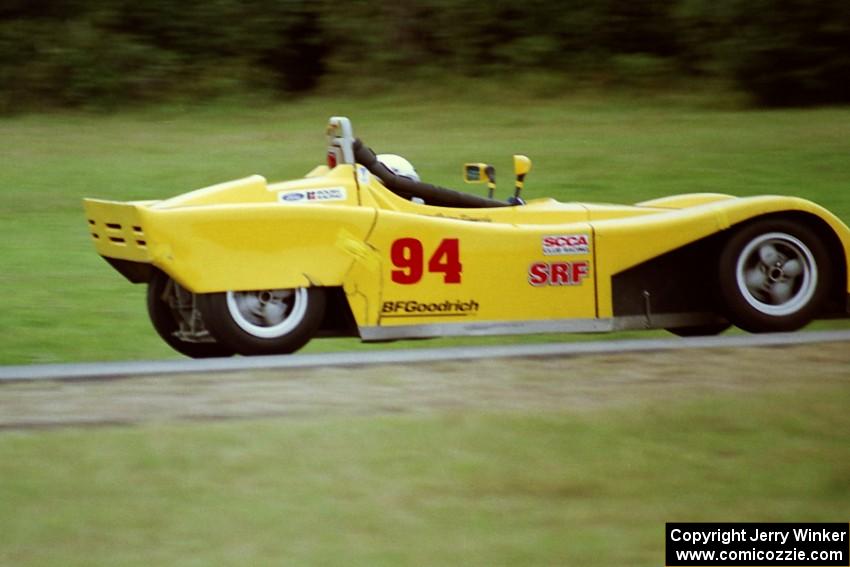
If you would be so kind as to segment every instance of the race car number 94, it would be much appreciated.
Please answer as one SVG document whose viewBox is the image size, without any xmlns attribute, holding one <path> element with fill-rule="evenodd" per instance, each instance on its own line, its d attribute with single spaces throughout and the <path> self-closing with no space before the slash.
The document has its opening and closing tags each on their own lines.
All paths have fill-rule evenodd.
<svg viewBox="0 0 850 567">
<path fill-rule="evenodd" d="M 392 263 L 398 269 L 392 269 L 391 278 L 393 282 L 404 285 L 416 284 L 422 279 L 425 269 L 425 252 L 422 242 L 414 238 L 399 238 L 392 243 L 390 253 Z M 427 263 L 427 270 L 431 273 L 442 273 L 444 283 L 451 284 L 461 284 L 462 265 L 460 261 L 459 240 L 455 239 L 443 239 L 430 257 Z"/>
</svg>

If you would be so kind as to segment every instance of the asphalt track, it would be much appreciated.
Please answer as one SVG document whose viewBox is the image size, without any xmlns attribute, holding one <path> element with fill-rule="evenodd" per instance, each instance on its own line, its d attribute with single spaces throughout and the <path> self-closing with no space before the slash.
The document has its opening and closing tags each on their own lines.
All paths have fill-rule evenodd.
<svg viewBox="0 0 850 567">
<path fill-rule="evenodd" d="M 193 360 L 141 361 L 30 365 L 6 366 L 0 367 L 0 383 L 43 380 L 96 380 L 127 377 L 186 374 L 237 372 L 255 370 L 364 366 L 387 364 L 408 364 L 425 362 L 516 357 L 552 357 L 715 348 L 764 347 L 834 342 L 850 342 L 850 330 L 748 335 L 727 335 L 712 337 L 621 340 L 493 346 L 438 348 L 422 348 L 399 350 L 378 350 L 366 349 L 350 352 Z"/>
</svg>

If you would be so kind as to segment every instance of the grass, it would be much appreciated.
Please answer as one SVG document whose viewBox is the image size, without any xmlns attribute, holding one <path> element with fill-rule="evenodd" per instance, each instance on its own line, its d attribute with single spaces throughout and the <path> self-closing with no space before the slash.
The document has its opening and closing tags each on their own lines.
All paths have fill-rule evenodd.
<svg viewBox="0 0 850 567">
<path fill-rule="evenodd" d="M 844 383 L 819 381 L 815 370 L 793 388 L 763 386 L 745 394 L 715 392 L 696 401 L 693 397 L 649 404 L 640 401 L 586 412 L 523 412 L 451 411 L 185 424 L 150 424 L 138 427 L 19 432 L 0 434 L 0 563 L 20 566 L 263 565 L 395 566 L 408 565 L 659 565 L 663 560 L 663 528 L 666 521 L 839 521 L 850 506 L 850 448 L 846 441 L 850 392 Z"/>
<path fill-rule="evenodd" d="M 798 195 L 816 200 L 847 221 L 850 217 L 850 109 L 748 111 L 702 97 L 653 96 L 644 98 L 530 95 L 484 88 L 456 94 L 374 96 L 355 100 L 327 97 L 276 105 L 224 105 L 195 108 L 167 107 L 108 115 L 67 114 L 37 115 L 0 119 L 4 163 L 0 170 L 0 256 L 0 288 L 5 304 L 0 313 L 0 364 L 67 361 L 161 358 L 175 356 L 150 329 L 144 308 L 143 287 L 129 285 L 94 254 L 86 230 L 79 200 L 86 196 L 116 199 L 154 199 L 257 172 L 273 180 L 301 176 L 324 158 L 323 126 L 328 115 L 339 114 L 351 116 L 357 133 L 378 150 L 400 153 L 412 160 L 427 181 L 462 188 L 458 168 L 465 160 L 494 162 L 501 182 L 499 194 L 506 195 L 511 153 L 530 154 L 535 166 L 527 181 L 527 197 L 551 196 L 567 201 L 633 202 L 681 192 L 719 191 L 742 195 L 765 194 Z M 311 350 L 353 348 L 356 342 L 332 340 L 312 342 Z"/>
</svg>

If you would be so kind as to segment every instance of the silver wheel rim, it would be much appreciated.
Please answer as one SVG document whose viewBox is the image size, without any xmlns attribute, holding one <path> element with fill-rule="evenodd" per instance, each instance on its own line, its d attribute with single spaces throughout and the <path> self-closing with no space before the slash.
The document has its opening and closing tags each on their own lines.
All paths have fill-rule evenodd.
<svg viewBox="0 0 850 567">
<path fill-rule="evenodd" d="M 307 310 L 308 296 L 306 288 L 237 292 L 227 291 L 226 296 L 228 310 L 234 322 L 243 330 L 251 335 L 259 338 L 270 339 L 282 337 L 293 331 L 303 320 Z"/>
<path fill-rule="evenodd" d="M 738 259 L 736 270 L 737 285 L 742 295 L 749 305 L 760 312 L 772 316 L 785 316 L 794 314 L 806 306 L 814 295 L 817 285 L 817 268 L 813 254 L 805 244 L 797 238 L 786 233 L 770 232 L 759 236 L 751 241 L 743 250 Z"/>
</svg>

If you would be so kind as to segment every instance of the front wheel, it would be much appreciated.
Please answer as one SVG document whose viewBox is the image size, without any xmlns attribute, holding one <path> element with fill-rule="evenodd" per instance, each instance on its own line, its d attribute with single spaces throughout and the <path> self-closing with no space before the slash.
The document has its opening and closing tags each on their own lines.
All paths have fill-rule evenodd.
<svg viewBox="0 0 850 567">
<path fill-rule="evenodd" d="M 244 355 L 282 354 L 294 352 L 308 342 L 315 334 L 323 319 L 326 301 L 323 288 L 301 288 L 252 291 L 232 291 L 198 295 L 198 305 L 206 325 L 216 340 Z"/>
<path fill-rule="evenodd" d="M 831 280 L 831 272 L 826 249 L 816 233 L 804 225 L 783 219 L 758 221 L 739 229 L 727 243 L 721 254 L 719 264 L 719 289 L 728 313 L 728 319 L 741 328 L 753 332 L 776 332 L 797 330 L 810 322 L 818 313 L 828 293 Z"/>
</svg>

